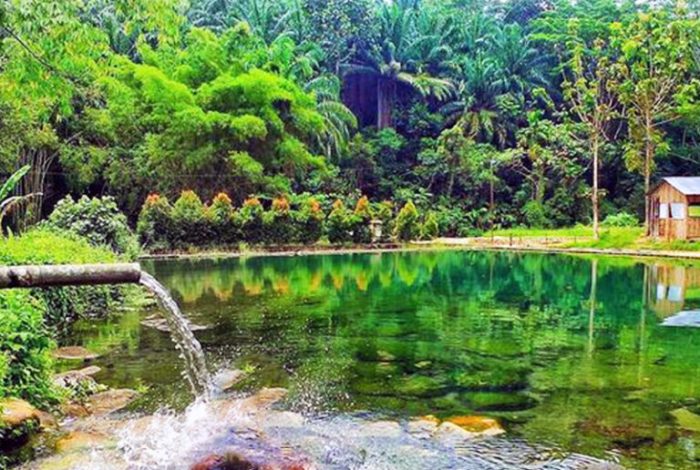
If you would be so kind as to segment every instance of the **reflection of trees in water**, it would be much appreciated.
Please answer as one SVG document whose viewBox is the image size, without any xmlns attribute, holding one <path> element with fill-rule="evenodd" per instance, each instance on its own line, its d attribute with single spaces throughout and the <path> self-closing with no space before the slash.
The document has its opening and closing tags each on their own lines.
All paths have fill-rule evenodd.
<svg viewBox="0 0 700 470">
<path fill-rule="evenodd" d="M 236 343 L 245 354 L 267 358 L 269 372 L 258 374 L 261 384 L 289 385 L 302 403 L 398 411 L 408 413 L 489 413 L 511 420 L 528 418 L 514 428 L 521 434 L 536 437 L 549 425 L 552 439 L 567 446 L 592 446 L 596 450 L 608 448 L 621 439 L 649 438 L 636 435 L 614 435 L 628 429 L 648 430 L 650 419 L 657 419 L 672 402 L 693 395 L 700 384 L 700 339 L 696 331 L 664 329 L 648 311 L 646 300 L 651 297 L 652 268 L 634 260 L 529 254 L 437 251 L 433 252 L 188 261 L 156 264 L 151 270 L 187 304 L 217 316 L 217 330 L 205 333 L 210 344 Z M 280 371 L 291 372 L 291 382 L 279 383 Z M 342 399 L 347 392 L 352 406 Z"/>
</svg>

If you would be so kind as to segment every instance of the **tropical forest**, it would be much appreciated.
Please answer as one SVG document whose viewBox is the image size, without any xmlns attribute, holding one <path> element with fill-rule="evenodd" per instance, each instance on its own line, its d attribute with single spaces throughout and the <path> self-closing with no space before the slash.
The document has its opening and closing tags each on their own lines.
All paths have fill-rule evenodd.
<svg viewBox="0 0 700 470">
<path fill-rule="evenodd" d="M 0 0 L 0 469 L 104 469 L 281 470 L 695 468 L 700 465 L 700 121 L 700 0 Z"/>
</svg>

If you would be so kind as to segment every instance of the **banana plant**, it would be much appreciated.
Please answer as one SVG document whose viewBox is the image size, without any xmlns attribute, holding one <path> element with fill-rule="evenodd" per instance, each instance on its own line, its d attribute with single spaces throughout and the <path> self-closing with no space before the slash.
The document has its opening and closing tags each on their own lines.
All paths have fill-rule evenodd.
<svg viewBox="0 0 700 470">
<path fill-rule="evenodd" d="M 34 193 L 26 195 L 16 196 L 10 196 L 10 195 L 16 186 L 26 174 L 30 171 L 31 167 L 26 165 L 11 175 L 0 187 L 0 227 L 5 215 L 22 203 L 28 201 L 33 198 L 41 196 L 41 193 Z"/>
</svg>

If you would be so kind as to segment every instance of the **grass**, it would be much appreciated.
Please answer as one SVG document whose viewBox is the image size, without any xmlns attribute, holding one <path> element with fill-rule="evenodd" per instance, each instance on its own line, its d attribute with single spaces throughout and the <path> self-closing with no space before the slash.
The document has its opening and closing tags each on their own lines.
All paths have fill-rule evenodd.
<svg viewBox="0 0 700 470">
<path fill-rule="evenodd" d="M 645 238 L 643 228 L 639 227 L 600 227 L 600 239 L 596 241 L 592 237 L 592 228 L 578 225 L 573 227 L 554 229 L 517 228 L 498 230 L 486 233 L 483 238 L 498 237 L 514 237 L 514 244 L 523 241 L 536 241 L 547 239 L 565 239 L 560 242 L 552 245 L 567 248 L 623 249 L 666 251 L 690 251 L 695 252 L 700 251 L 700 242 L 675 240 L 671 241 L 654 241 Z"/>
</svg>

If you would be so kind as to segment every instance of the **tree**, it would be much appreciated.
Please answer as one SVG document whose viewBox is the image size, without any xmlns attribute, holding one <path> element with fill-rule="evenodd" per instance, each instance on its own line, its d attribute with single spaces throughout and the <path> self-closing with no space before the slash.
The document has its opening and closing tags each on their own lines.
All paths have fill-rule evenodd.
<svg viewBox="0 0 700 470">
<path fill-rule="evenodd" d="M 423 71 L 409 60 L 413 46 L 418 40 L 415 36 L 414 17 L 415 13 L 413 8 L 394 3 L 383 5 L 380 10 L 379 23 L 378 45 L 370 51 L 365 51 L 358 62 L 343 65 L 344 77 L 362 76 L 371 78 L 374 84 L 377 105 L 376 116 L 376 125 L 379 130 L 393 125 L 392 116 L 399 86 L 404 86 L 416 91 L 424 97 L 431 96 L 443 101 L 453 93 L 453 86 L 450 80 L 433 77 Z"/>
<path fill-rule="evenodd" d="M 629 140 L 626 144 L 625 159 L 630 170 L 641 172 L 644 178 L 645 204 L 645 226 L 648 235 L 650 212 L 649 190 L 655 159 L 658 153 L 668 150 L 664 126 L 680 118 L 675 97 L 683 90 L 691 65 L 691 40 L 698 27 L 696 22 L 683 18 L 681 11 L 679 17 L 673 18 L 665 10 L 637 14 L 634 20 L 626 26 L 616 22 L 613 26 L 614 43 L 620 54 L 617 66 L 621 102 L 625 105 L 625 116 L 628 126 Z"/>
<path fill-rule="evenodd" d="M 596 40 L 592 49 L 586 48 L 585 42 L 577 36 L 578 23 L 573 20 L 570 24 L 571 39 L 567 45 L 570 51 L 570 58 L 564 71 L 562 87 L 571 112 L 585 125 L 587 140 L 592 156 L 592 187 L 591 196 L 594 239 L 599 240 L 599 183 L 600 153 L 602 145 L 607 139 L 607 131 L 612 119 L 617 116 L 616 103 L 617 84 L 605 44 L 602 40 Z"/>
</svg>

